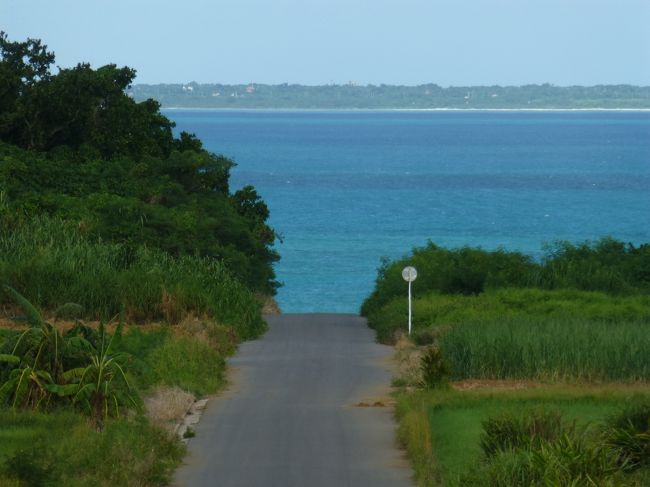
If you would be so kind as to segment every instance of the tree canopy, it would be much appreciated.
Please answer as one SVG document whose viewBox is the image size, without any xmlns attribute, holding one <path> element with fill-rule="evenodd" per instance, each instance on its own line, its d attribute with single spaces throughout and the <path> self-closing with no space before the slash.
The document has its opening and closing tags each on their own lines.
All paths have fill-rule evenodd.
<svg viewBox="0 0 650 487">
<path fill-rule="evenodd" d="M 39 39 L 11 42 L 5 33 L 0 33 L 0 209 L 3 225 L 18 225 L 37 214 L 50 214 L 77 222 L 81 230 L 108 240 L 163 249 L 173 255 L 202 255 L 222 260 L 253 290 L 271 295 L 277 286 L 272 265 L 280 258 L 273 247 L 276 235 L 267 223 L 270 211 L 252 185 L 231 193 L 228 180 L 234 162 L 226 157 L 208 152 L 194 135 L 183 132 L 176 138 L 173 133 L 174 123 L 160 113 L 160 103 L 150 99 L 138 103 L 125 92 L 135 78 L 135 70 L 110 64 L 94 69 L 87 62 L 53 72 L 55 57 Z"/>
</svg>

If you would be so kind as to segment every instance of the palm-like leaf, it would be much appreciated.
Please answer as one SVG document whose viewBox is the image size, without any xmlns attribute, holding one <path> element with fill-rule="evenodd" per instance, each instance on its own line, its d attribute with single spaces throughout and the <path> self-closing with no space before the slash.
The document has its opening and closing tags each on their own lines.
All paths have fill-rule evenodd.
<svg viewBox="0 0 650 487">
<path fill-rule="evenodd" d="M 99 345 L 90 358 L 90 363 L 84 368 L 79 368 L 68 371 L 63 375 L 71 379 L 78 378 L 78 388 L 73 398 L 74 402 L 79 404 L 92 415 L 96 424 L 99 428 L 108 416 L 119 416 L 121 406 L 137 407 L 136 394 L 130 385 L 121 363 L 128 358 L 128 354 L 116 352 L 116 345 L 120 340 L 122 324 L 119 324 L 113 336 L 108 336 L 104 323 L 100 323 L 99 332 Z"/>
<path fill-rule="evenodd" d="M 3 287 L 6 293 L 10 295 L 14 300 L 21 308 L 25 314 L 28 322 L 35 327 L 43 325 L 43 320 L 41 315 L 35 307 L 23 296 L 13 288 L 5 284 Z"/>
<path fill-rule="evenodd" d="M 17 356 L 12 354 L 0 354 L 0 362 L 8 363 L 12 364 L 16 364 L 20 363 L 20 357 Z"/>
</svg>

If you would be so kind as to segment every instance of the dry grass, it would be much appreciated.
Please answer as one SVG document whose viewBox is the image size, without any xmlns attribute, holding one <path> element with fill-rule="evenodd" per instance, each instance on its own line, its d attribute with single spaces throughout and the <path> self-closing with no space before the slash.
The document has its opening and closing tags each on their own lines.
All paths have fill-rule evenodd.
<svg viewBox="0 0 650 487">
<path fill-rule="evenodd" d="M 397 370 L 398 376 L 406 385 L 411 386 L 419 385 L 422 381 L 422 373 L 421 366 L 422 350 L 418 347 L 405 335 L 400 335 L 397 339 L 395 346 L 395 359 L 397 363 Z"/>
<path fill-rule="evenodd" d="M 277 315 L 282 314 L 281 309 L 275 299 L 271 296 L 258 295 L 257 297 L 262 304 L 262 314 L 271 315 Z"/>
<path fill-rule="evenodd" d="M 153 424 L 164 428 L 173 433 L 177 426 L 183 419 L 185 415 L 195 400 L 194 395 L 177 387 L 163 386 L 159 386 L 144 401 L 146 414 Z"/>
<path fill-rule="evenodd" d="M 160 311 L 165 321 L 170 324 L 178 324 L 183 318 L 185 312 L 179 304 L 177 297 L 173 294 L 169 293 L 167 290 L 163 288 L 161 298 Z"/>
<path fill-rule="evenodd" d="M 187 336 L 206 344 L 221 354 L 225 356 L 232 354 L 235 350 L 240 340 L 236 332 L 233 328 L 222 325 L 212 320 L 205 316 L 199 317 L 192 315 L 187 315 L 176 325 L 171 328 L 176 336 Z"/>
<path fill-rule="evenodd" d="M 452 388 L 459 391 L 468 391 L 480 389 L 488 389 L 492 391 L 519 390 L 541 387 L 543 383 L 530 381 L 504 380 L 495 380 L 483 379 L 479 380 L 475 379 L 465 379 L 467 380 L 456 381 L 451 383 Z"/>
</svg>

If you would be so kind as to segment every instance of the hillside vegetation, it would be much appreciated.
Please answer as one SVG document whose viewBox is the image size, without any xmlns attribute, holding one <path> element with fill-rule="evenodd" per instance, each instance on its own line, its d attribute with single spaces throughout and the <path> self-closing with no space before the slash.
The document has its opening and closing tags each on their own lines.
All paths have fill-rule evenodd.
<svg viewBox="0 0 650 487">
<path fill-rule="evenodd" d="M 272 295 L 277 286 L 272 265 L 279 258 L 274 249 L 275 232 L 266 224 L 270 211 L 252 186 L 247 186 L 231 194 L 228 181 L 233 161 L 204 150 L 200 141 L 190 134 L 172 135 L 173 123 L 160 113 L 158 103 L 152 100 L 136 103 L 123 92 L 135 77 L 135 70 L 108 65 L 94 70 L 86 63 L 51 73 L 54 57 L 40 41 L 11 42 L 0 34 L 0 80 L 6 88 L 0 97 L 0 208 L 3 225 L 16 227 L 36 216 L 49 215 L 75 222 L 82 233 L 121 243 L 133 249 L 143 245 L 162 250 L 173 256 L 196 255 L 220 260 L 254 291 Z"/>
<path fill-rule="evenodd" d="M 273 295 L 278 285 L 272 265 L 280 258 L 274 248 L 275 232 L 268 225 L 269 210 L 252 185 L 233 192 L 228 185 L 233 161 L 203 149 L 201 141 L 188 133 L 173 134 L 174 124 L 160 113 L 157 101 L 136 102 L 124 93 L 135 77 L 135 70 L 108 65 L 95 69 L 84 63 L 53 72 L 54 56 L 39 39 L 13 42 L 0 32 L 0 485 L 136 486 L 165 484 L 185 452 L 173 430 L 195 397 L 215 393 L 224 383 L 225 360 L 241 340 L 256 338 L 265 330 L 260 297 Z"/>
</svg>

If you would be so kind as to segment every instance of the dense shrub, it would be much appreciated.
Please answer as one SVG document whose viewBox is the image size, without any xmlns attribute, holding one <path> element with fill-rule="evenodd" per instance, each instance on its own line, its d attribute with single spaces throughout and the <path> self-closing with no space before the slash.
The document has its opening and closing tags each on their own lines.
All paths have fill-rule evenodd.
<svg viewBox="0 0 650 487">
<path fill-rule="evenodd" d="M 624 410 L 608 419 L 606 423 L 604 434 L 604 443 L 620 467 L 626 470 L 634 470 L 638 468 L 650 466 L 650 402 L 641 402 L 632 404 Z"/>
<path fill-rule="evenodd" d="M 166 485 L 172 469 L 180 463 L 184 450 L 183 445 L 170 435 L 149 425 L 144 419 L 109 421 L 102 433 L 97 432 L 84 418 L 71 412 L 57 411 L 47 415 L 32 413 L 12 413 L 0 411 L 0 421 L 3 427 L 0 437 L 5 433 L 0 451 L 0 485 L 11 485 L 12 479 L 18 485 L 32 485 L 36 486 L 63 485 L 74 487 L 107 486 Z"/>
<path fill-rule="evenodd" d="M 524 416 L 515 416 L 508 414 L 490 418 L 482 422 L 483 432 L 481 439 L 481 448 L 487 458 L 494 457 L 497 453 L 520 449 L 529 449 L 539 445 L 545 441 L 557 441 L 563 433 L 564 426 L 562 422 L 561 415 L 557 412 L 540 409 L 530 411 Z"/>
<path fill-rule="evenodd" d="M 413 296 L 417 297 L 432 293 L 470 295 L 501 288 L 535 287 L 545 289 L 570 289 L 596 291 L 619 295 L 644 293 L 650 291 L 650 244 L 643 244 L 638 247 L 609 238 L 604 238 L 598 241 L 575 244 L 561 241 L 547 247 L 542 262 L 535 262 L 529 257 L 517 252 L 508 252 L 504 250 L 488 251 L 477 248 L 444 249 L 430 242 L 427 246 L 414 249 L 410 256 L 394 261 L 384 261 L 378 271 L 375 289 L 362 305 L 361 311 L 364 316 L 369 316 L 397 297 L 405 296 L 405 284 L 401 276 L 402 269 L 407 265 L 414 265 L 418 270 L 418 278 L 413 284 Z"/>
<path fill-rule="evenodd" d="M 374 291 L 364 302 L 361 311 L 363 315 L 367 316 L 398 296 L 403 297 L 405 286 L 400 272 L 407 265 L 412 265 L 418 269 L 418 278 L 413 284 L 413 295 L 417 297 L 433 291 L 452 294 L 478 294 L 489 288 L 520 286 L 528 285 L 535 266 L 531 258 L 516 252 L 507 252 L 503 250 L 487 251 L 477 248 L 464 247 L 457 249 L 445 249 L 430 242 L 424 247 L 414 249 L 411 256 L 395 261 L 385 260 L 379 269 Z"/>
</svg>

